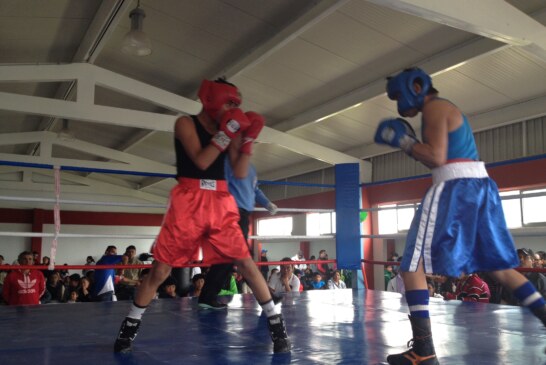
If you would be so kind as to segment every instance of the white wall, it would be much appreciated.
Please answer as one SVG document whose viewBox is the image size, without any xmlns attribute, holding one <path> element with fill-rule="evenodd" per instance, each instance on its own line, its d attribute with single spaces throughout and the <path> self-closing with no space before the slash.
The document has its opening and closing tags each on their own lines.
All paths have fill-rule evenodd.
<svg viewBox="0 0 546 365">
<path fill-rule="evenodd" d="M 123 239 L 101 238 L 59 238 L 56 259 L 56 264 L 59 265 L 66 263 L 70 265 L 80 265 L 85 264 L 87 255 L 93 256 L 96 262 L 103 255 L 105 250 L 108 245 L 115 245 L 118 250 L 118 254 L 124 254 L 126 246 L 134 245 L 137 251 L 137 255 L 149 252 L 154 239 Z M 60 233 L 87 234 L 105 235 L 109 234 L 116 235 L 157 235 L 160 227 L 141 226 L 105 226 L 83 225 L 62 225 Z M 43 238 L 42 249 L 42 256 L 50 256 L 52 238 Z M 44 233 L 54 233 L 54 225 L 48 224 L 43 227 Z"/>
<path fill-rule="evenodd" d="M 4 256 L 5 259 L 4 264 L 12 264 L 17 258 L 20 253 L 24 251 L 31 251 L 31 237 L 12 237 L 2 236 L 0 239 L 0 255 Z M 0 223 L 0 230 L 3 232 L 31 232 L 32 226 L 28 224 Z"/>
</svg>

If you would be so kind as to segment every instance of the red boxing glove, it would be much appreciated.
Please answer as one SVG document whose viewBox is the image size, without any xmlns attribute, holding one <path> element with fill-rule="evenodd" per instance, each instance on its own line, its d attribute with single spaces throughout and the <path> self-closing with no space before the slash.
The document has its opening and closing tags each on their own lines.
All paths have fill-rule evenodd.
<svg viewBox="0 0 546 365">
<path fill-rule="evenodd" d="M 243 139 L 242 144 L 239 150 L 240 152 L 248 155 L 252 155 L 252 147 L 255 140 L 263 128 L 265 123 L 265 120 L 263 116 L 257 113 L 253 112 L 248 112 L 244 114 L 250 119 L 251 125 L 243 133 Z"/>
<path fill-rule="evenodd" d="M 222 152 L 228 147 L 232 139 L 242 132 L 249 128 L 251 123 L 241 109 L 236 108 L 225 111 L 222 116 L 219 125 L 219 131 L 215 134 L 211 140 L 211 143 Z"/>
</svg>

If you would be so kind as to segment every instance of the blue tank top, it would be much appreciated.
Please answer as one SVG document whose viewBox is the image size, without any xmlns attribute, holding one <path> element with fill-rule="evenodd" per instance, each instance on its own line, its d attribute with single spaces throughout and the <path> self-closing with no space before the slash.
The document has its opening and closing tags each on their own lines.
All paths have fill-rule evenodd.
<svg viewBox="0 0 546 365">
<path fill-rule="evenodd" d="M 453 131 L 448 133 L 448 151 L 447 158 L 448 160 L 459 159 L 465 159 L 478 160 L 479 158 L 475 142 L 470 125 L 466 116 L 462 113 L 463 121 L 460 127 Z"/>
</svg>

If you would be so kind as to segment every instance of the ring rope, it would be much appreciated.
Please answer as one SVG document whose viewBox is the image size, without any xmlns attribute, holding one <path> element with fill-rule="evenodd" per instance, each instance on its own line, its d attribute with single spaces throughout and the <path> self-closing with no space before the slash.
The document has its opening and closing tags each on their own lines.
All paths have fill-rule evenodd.
<svg viewBox="0 0 546 365">
<path fill-rule="evenodd" d="M 62 204 L 89 205 L 119 206 L 122 207 L 136 207 L 159 208 L 166 208 L 166 204 L 141 203 L 109 202 L 105 202 L 81 200 L 60 199 L 59 202 Z M 56 203 L 56 199 L 50 198 L 24 197 L 16 196 L 0 196 L 0 201 L 14 201 L 33 202 Z M 336 211 L 333 209 L 314 209 L 292 208 L 278 208 L 277 212 L 300 212 L 323 213 L 330 213 Z M 255 208 L 255 211 L 268 211 L 264 208 Z"/>
<path fill-rule="evenodd" d="M 386 266 L 397 266 L 401 265 L 401 263 L 397 261 L 377 261 L 373 260 L 363 259 L 364 260 L 360 260 L 365 264 L 381 265 Z M 517 267 L 513 269 L 520 272 L 533 272 L 546 273 L 546 268 L 527 268 Z"/>
</svg>

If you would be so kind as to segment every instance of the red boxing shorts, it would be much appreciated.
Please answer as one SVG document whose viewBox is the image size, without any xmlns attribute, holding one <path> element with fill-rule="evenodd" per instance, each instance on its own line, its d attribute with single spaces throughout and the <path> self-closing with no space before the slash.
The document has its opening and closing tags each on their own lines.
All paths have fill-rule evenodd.
<svg viewBox="0 0 546 365">
<path fill-rule="evenodd" d="M 173 188 L 170 194 L 169 204 L 158 236 L 152 247 L 154 259 L 172 266 L 180 266 L 197 260 L 200 246 L 203 252 L 203 262 L 209 264 L 225 263 L 232 262 L 237 259 L 251 258 L 248 247 L 238 223 L 239 219 L 238 208 L 234 199 L 228 190 L 226 181 L 201 179 L 179 178 L 179 184 Z"/>
</svg>

